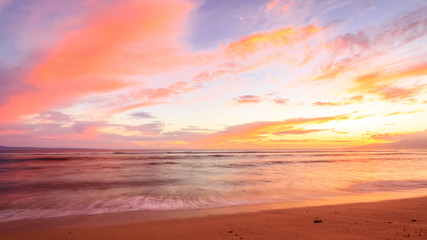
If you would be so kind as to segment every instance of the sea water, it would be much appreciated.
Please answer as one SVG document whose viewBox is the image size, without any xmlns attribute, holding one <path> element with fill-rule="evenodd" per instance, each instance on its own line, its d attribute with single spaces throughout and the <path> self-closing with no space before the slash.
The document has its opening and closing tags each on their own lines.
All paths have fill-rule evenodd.
<svg viewBox="0 0 427 240">
<path fill-rule="evenodd" d="M 145 210 L 147 211 L 160 210 L 164 211 L 213 208 L 261 204 L 294 202 L 356 195 L 362 193 L 372 193 L 414 191 L 427 196 L 427 151 L 310 151 L 288 150 L 105 150 L 52 150 L 50 151 L 16 151 L 0 152 L 0 222 L 28 219 L 85 214 L 93 214 Z"/>
</svg>

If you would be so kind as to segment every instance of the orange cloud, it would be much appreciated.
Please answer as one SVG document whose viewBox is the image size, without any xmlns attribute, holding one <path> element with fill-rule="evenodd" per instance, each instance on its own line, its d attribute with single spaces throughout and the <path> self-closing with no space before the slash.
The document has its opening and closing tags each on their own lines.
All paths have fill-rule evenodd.
<svg viewBox="0 0 427 240">
<path fill-rule="evenodd" d="M 422 132 L 400 133 L 394 133 L 376 134 L 372 134 L 370 137 L 374 139 L 378 139 L 390 141 L 389 143 L 384 143 L 367 145 L 355 148 L 358 149 L 427 149 L 427 130 Z"/>
<path fill-rule="evenodd" d="M 330 60 L 329 63 L 320 67 L 321 69 L 322 74 L 313 80 L 320 81 L 335 79 L 338 76 L 344 72 L 345 72 L 352 68 L 355 63 L 364 60 L 359 56 L 355 56 L 357 57 L 349 57 L 336 61 Z"/>
<path fill-rule="evenodd" d="M 334 106 L 347 105 L 360 102 L 363 101 L 364 97 L 361 95 L 357 95 L 349 98 L 344 99 L 344 101 L 340 102 L 326 102 L 318 101 L 312 104 L 314 106 Z"/>
<path fill-rule="evenodd" d="M 393 86 L 384 87 L 380 92 L 383 98 L 384 99 L 388 100 L 393 99 L 406 99 L 412 97 L 416 95 L 423 90 L 424 90 L 425 86 L 421 85 L 422 86 L 418 86 L 411 88 L 391 87 Z"/>
<path fill-rule="evenodd" d="M 186 17 L 193 5 L 186 1 L 161 0 L 157 1 L 135 1 L 113 3 L 107 7 L 99 7 L 94 14 L 95 16 L 87 21 L 86 26 L 73 32 L 66 33 L 46 57 L 44 61 L 31 70 L 29 82 L 33 87 L 32 91 L 24 92 L 11 97 L 0 109 L 0 117 L 2 121 L 15 119 L 23 115 L 36 113 L 49 108 L 61 106 L 74 99 L 89 93 L 98 92 L 108 92 L 123 88 L 131 84 L 122 78 L 134 74 L 150 74 L 185 63 L 179 49 L 178 38 L 183 29 Z"/>
<path fill-rule="evenodd" d="M 226 143 L 232 141 L 251 141 L 255 139 L 260 139 L 264 138 L 268 135 L 274 135 L 281 134 L 289 130 L 288 134 L 292 134 L 292 131 L 298 132 L 304 134 L 300 131 L 308 131 L 304 133 L 314 132 L 312 130 L 300 128 L 303 127 L 312 126 L 314 125 L 326 123 L 333 121 L 345 120 L 351 118 L 345 114 L 343 115 L 339 115 L 327 117 L 309 118 L 302 118 L 290 119 L 282 121 L 277 121 L 257 122 L 239 125 L 230 127 L 223 131 L 211 135 L 206 138 L 196 141 L 195 144 L 210 145 L 221 144 Z"/>
<path fill-rule="evenodd" d="M 356 83 L 360 85 L 353 90 L 363 90 L 366 88 L 373 88 L 377 87 L 379 83 L 387 83 L 399 79 L 409 77 L 414 77 L 427 75 L 427 62 L 417 65 L 401 70 L 389 72 L 383 72 L 379 71 L 361 76 L 356 79 Z"/>
<path fill-rule="evenodd" d="M 317 33 L 324 29 L 314 25 L 296 29 L 292 28 L 282 28 L 271 31 L 254 34 L 243 37 L 235 41 L 223 46 L 223 52 L 217 54 L 216 56 L 226 57 L 227 61 L 216 67 L 218 69 L 202 71 L 192 79 L 196 84 L 200 84 L 228 74 L 237 74 L 253 70 L 266 65 L 277 62 L 285 62 L 291 64 L 297 63 L 301 66 L 307 64 L 314 56 L 312 47 L 308 43 Z M 303 46 L 305 57 L 301 59 L 301 52 L 291 52 L 292 48 L 296 46 Z M 251 61 L 247 61 L 246 57 L 252 57 Z M 286 50 L 285 54 L 282 50 Z M 263 53 L 259 55 L 256 54 Z"/>
<path fill-rule="evenodd" d="M 423 111 L 409 111 L 407 112 L 393 112 L 385 115 L 388 116 L 392 116 L 397 115 L 408 114 L 419 113 Z"/>
<path fill-rule="evenodd" d="M 350 101 L 354 101 L 359 102 L 363 101 L 364 97 L 361 95 L 355 95 L 357 96 L 353 96 L 349 98 Z"/>
<path fill-rule="evenodd" d="M 283 46 L 288 46 L 306 40 L 323 29 L 313 25 L 302 28 L 297 29 L 291 28 L 284 28 L 272 31 L 255 34 L 247 36 L 229 44 L 226 47 L 226 52 L 232 55 L 247 56 L 245 55 L 257 53 L 257 51 L 264 50 L 271 48 L 275 48 Z"/>
<path fill-rule="evenodd" d="M 395 71 L 379 71 L 361 76 L 355 79 L 356 86 L 349 90 L 352 92 L 358 92 L 374 94 L 378 95 L 385 100 L 406 99 L 415 96 L 426 88 L 426 84 L 418 84 L 412 87 L 408 88 L 393 86 L 392 84 L 397 80 L 403 79 L 411 77 L 419 77 L 427 75 L 427 63 L 423 63 L 415 66 L 412 66 L 408 68 Z"/>
<path fill-rule="evenodd" d="M 293 130 L 289 130 L 276 132 L 272 133 L 275 135 L 294 135 L 305 134 L 315 132 L 331 130 L 329 129 L 291 129 Z"/>
</svg>

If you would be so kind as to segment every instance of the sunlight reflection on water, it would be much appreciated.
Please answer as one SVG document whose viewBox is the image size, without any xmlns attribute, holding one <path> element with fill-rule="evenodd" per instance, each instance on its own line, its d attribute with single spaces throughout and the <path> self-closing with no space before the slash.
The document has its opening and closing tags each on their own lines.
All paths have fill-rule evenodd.
<svg viewBox="0 0 427 240">
<path fill-rule="evenodd" d="M 89 214 L 141 210 L 162 210 L 199 209 L 257 204 L 301 201 L 332 198 L 366 192 L 397 191 L 419 189 L 420 193 L 427 193 L 427 152 L 373 152 L 260 150 L 242 151 L 168 151 L 72 151 L 0 153 L 0 221 L 80 214 Z"/>
</svg>

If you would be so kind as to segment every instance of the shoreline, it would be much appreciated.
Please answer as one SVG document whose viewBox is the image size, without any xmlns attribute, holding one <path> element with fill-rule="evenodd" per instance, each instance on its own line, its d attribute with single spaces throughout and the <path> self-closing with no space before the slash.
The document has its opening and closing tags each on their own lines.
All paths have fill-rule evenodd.
<svg viewBox="0 0 427 240">
<path fill-rule="evenodd" d="M 130 212 L 93 215 L 81 215 L 42 219 L 21 220 L 12 222 L 0 222 L 0 239 L 7 239 L 151 239 L 241 239 L 281 239 L 285 238 L 292 239 L 406 239 L 408 234 L 412 239 L 427 239 L 427 196 L 422 197 L 366 202 L 337 204 L 287 208 L 280 207 L 262 210 L 250 208 L 254 211 L 248 211 L 250 207 L 242 207 L 238 213 L 235 208 L 219 210 L 215 209 L 192 211 L 177 211 L 172 213 L 174 217 L 170 217 L 170 212 L 163 215 L 158 212 Z M 304 233 L 308 231 L 318 231 L 318 234 L 310 235 Z M 284 237 L 292 232 L 293 236 Z"/>
<path fill-rule="evenodd" d="M 273 210 L 280 210 L 307 207 L 314 207 L 332 205 L 340 205 L 357 203 L 374 202 L 393 200 L 417 198 L 427 196 L 421 193 L 419 189 L 414 189 L 410 190 L 381 192 L 370 192 L 355 194 L 316 199 L 309 198 L 304 200 L 298 200 L 283 202 L 277 202 L 217 207 L 198 209 L 185 209 L 163 210 L 137 210 L 99 213 L 95 214 L 78 214 L 59 216 L 20 219 L 8 221 L 0 221 L 0 233 L 5 225 L 28 225 L 33 226 L 45 222 L 52 222 L 69 224 L 74 219 L 78 219 L 75 227 L 87 226 L 88 223 L 92 226 L 113 225 L 126 223 L 143 222 L 158 220 L 180 219 L 218 215 L 258 212 Z M 84 220 L 84 224 L 78 225 Z"/>
</svg>

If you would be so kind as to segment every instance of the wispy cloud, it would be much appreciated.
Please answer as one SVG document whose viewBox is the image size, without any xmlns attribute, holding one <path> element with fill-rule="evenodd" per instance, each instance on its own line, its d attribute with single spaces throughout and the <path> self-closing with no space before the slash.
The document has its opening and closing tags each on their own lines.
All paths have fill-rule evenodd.
<svg viewBox="0 0 427 240">
<path fill-rule="evenodd" d="M 240 103 L 260 103 L 262 100 L 260 96 L 252 95 L 244 95 L 233 99 L 235 102 Z"/>
<path fill-rule="evenodd" d="M 421 38 L 425 36 L 427 32 L 426 22 L 427 18 L 424 13 L 427 7 L 422 7 L 413 11 L 408 11 L 395 16 L 387 23 L 374 29 L 366 30 L 362 30 L 356 33 L 347 33 L 327 40 L 324 46 L 332 55 L 328 63 L 321 66 L 322 74 L 314 79 L 319 80 L 330 80 L 335 78 L 344 72 L 355 69 L 360 63 L 369 59 L 386 53 L 389 48 L 396 48 Z"/>
<path fill-rule="evenodd" d="M 155 118 L 154 116 L 149 113 L 145 112 L 134 112 L 136 113 L 132 113 L 131 116 L 139 118 Z"/>
<path fill-rule="evenodd" d="M 278 97 L 272 100 L 272 101 L 276 103 L 276 104 L 280 104 L 283 105 L 288 103 L 289 99 L 283 98 L 278 98 Z"/>
<path fill-rule="evenodd" d="M 357 77 L 355 81 L 356 86 L 350 89 L 351 92 L 368 93 L 378 95 L 383 99 L 386 100 L 403 99 L 413 97 L 426 89 L 426 83 L 416 83 L 410 87 L 401 87 L 393 85 L 395 81 L 407 78 L 417 77 L 421 77 L 427 75 L 427 63 L 423 63 L 417 65 L 398 70 L 378 71 Z"/>
<path fill-rule="evenodd" d="M 137 89 L 129 93 L 126 93 L 120 100 L 126 99 L 126 101 L 119 101 L 116 105 L 123 105 L 115 108 L 110 112 L 115 113 L 119 113 L 142 107 L 160 104 L 162 100 L 171 96 L 178 95 L 184 93 L 193 91 L 195 88 L 190 86 L 185 82 L 177 82 L 167 87 L 155 88 L 152 89 L 148 88 Z M 131 104 L 128 103 L 130 100 Z"/>
<path fill-rule="evenodd" d="M 267 12 L 271 11 L 278 5 L 279 1 L 280 0 L 274 0 L 270 1 L 267 5 L 266 10 Z"/>
<path fill-rule="evenodd" d="M 305 134 L 317 131 L 304 128 L 311 127 L 333 121 L 339 121 L 349 119 L 349 115 L 338 115 L 334 116 L 312 118 L 302 118 L 290 119 L 282 121 L 278 121 L 256 122 L 228 127 L 228 128 L 223 131 L 211 135 L 206 138 L 200 140 L 197 144 L 219 144 L 237 140 L 244 140 L 249 141 L 255 139 L 265 138 L 269 135 L 279 135 L 284 134 L 287 130 L 289 135 L 298 133 Z M 301 132 L 305 130 L 307 131 L 305 133 Z"/>
<path fill-rule="evenodd" d="M 267 13 L 276 12 L 285 12 L 290 8 L 293 3 L 292 1 L 285 1 L 277 0 L 273 0 L 268 3 L 267 3 L 266 7 L 266 11 Z"/>
<path fill-rule="evenodd" d="M 188 2 L 163 0 L 154 2 L 144 1 L 133 1 L 113 3 L 107 7 L 100 7 L 88 21 L 85 26 L 72 32 L 67 33 L 53 48 L 42 63 L 32 69 L 29 78 L 29 82 L 33 87 L 33 91 L 25 91 L 9 98 L 8 102 L 0 107 L 1 120 L 11 120 L 26 114 L 32 114 L 53 107 L 63 106 L 66 102 L 89 93 L 110 92 L 135 84 L 122 78 L 123 74 L 126 76 L 141 73 L 147 74 L 164 70 L 168 66 L 180 65 L 183 61 L 180 52 L 178 39 L 183 29 L 185 20 L 188 13 L 194 7 Z M 58 89 L 67 89 L 62 92 Z M 147 14 L 139 14 L 143 11 Z"/>
<path fill-rule="evenodd" d="M 417 110 L 416 111 L 411 111 L 397 112 L 393 112 L 386 114 L 386 116 L 390 116 L 401 115 L 408 114 L 419 113 L 423 111 Z"/>
<path fill-rule="evenodd" d="M 328 101 L 318 101 L 313 103 L 312 105 L 315 106 L 338 106 L 347 105 L 351 104 L 358 103 L 362 102 L 364 98 L 362 95 L 358 95 L 347 98 L 346 98 L 341 101 L 334 102 Z"/>
<path fill-rule="evenodd" d="M 315 132 L 326 131 L 331 129 L 291 129 L 293 130 L 289 130 L 276 132 L 272 133 L 275 135 L 295 135 L 311 133 Z"/>
<path fill-rule="evenodd" d="M 295 29 L 291 27 L 279 29 L 267 32 L 259 33 L 243 37 L 238 40 L 234 42 L 229 43 L 226 47 L 226 52 L 232 55 L 245 56 L 256 53 L 262 50 L 267 50 L 272 48 L 276 48 L 286 46 L 291 46 L 299 42 L 303 42 L 312 37 L 322 29 L 315 25 L 311 25 L 306 27 Z"/>
</svg>

